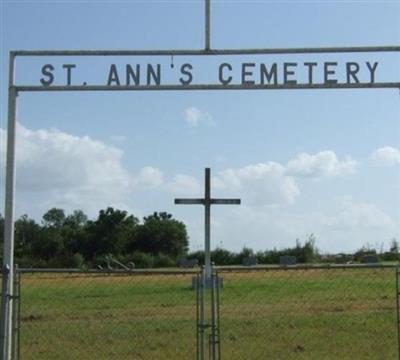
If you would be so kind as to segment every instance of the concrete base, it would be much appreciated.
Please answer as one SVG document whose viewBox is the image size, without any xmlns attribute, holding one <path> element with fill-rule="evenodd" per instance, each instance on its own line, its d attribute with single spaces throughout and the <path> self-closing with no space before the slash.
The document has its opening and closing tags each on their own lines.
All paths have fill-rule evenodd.
<svg viewBox="0 0 400 360">
<path fill-rule="evenodd" d="M 198 277 L 192 277 L 192 289 L 197 289 L 201 280 L 201 277 L 197 278 Z M 205 288 L 208 289 L 212 288 L 212 282 L 211 278 L 206 278 L 205 281 Z M 223 288 L 223 278 L 219 277 L 218 276 L 216 286 L 220 287 L 218 288 Z"/>
</svg>

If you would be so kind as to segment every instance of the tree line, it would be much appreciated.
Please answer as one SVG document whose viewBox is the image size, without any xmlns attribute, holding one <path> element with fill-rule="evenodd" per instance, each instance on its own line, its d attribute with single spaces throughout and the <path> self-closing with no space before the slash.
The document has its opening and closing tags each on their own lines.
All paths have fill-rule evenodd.
<svg viewBox="0 0 400 360">
<path fill-rule="evenodd" d="M 125 211 L 109 207 L 99 211 L 97 218 L 90 221 L 82 210 L 76 210 L 67 215 L 63 209 L 53 208 L 47 211 L 39 223 L 26 215 L 21 216 L 15 223 L 15 263 L 22 267 L 45 268 L 72 267 L 91 268 L 109 265 L 111 259 L 122 264 L 135 264 L 136 268 L 170 267 L 177 266 L 179 259 L 196 259 L 199 264 L 204 264 L 204 251 L 189 252 L 188 236 L 185 224 L 166 212 L 155 212 L 141 220 Z M 246 258 L 255 258 L 259 264 L 279 264 L 281 256 L 295 256 L 298 263 L 327 262 L 360 262 L 366 254 L 376 254 L 382 260 L 399 261 L 399 245 L 396 239 L 391 240 L 389 252 L 378 252 L 370 246 L 365 246 L 352 254 L 341 254 L 321 255 L 316 246 L 316 238 L 312 233 L 302 242 L 298 239 L 293 247 L 254 252 L 251 248 L 244 247 L 239 253 L 220 248 L 211 251 L 212 261 L 217 265 L 241 265 Z M 3 254 L 4 218 L 0 215 L 0 256 L 1 264 Z"/>
<path fill-rule="evenodd" d="M 92 267 L 103 264 L 106 258 L 111 255 L 122 262 L 143 263 L 144 267 L 155 266 L 174 266 L 177 258 L 186 256 L 188 249 L 188 237 L 185 224 L 175 219 L 168 212 L 155 212 L 151 215 L 144 217 L 142 221 L 124 211 L 109 207 L 100 211 L 95 220 L 91 220 L 80 210 L 76 210 L 67 215 L 63 209 L 55 208 L 50 209 L 44 214 L 40 224 L 26 215 L 21 216 L 15 223 L 15 262 L 21 267 L 79 267 L 83 266 Z M 3 246 L 4 218 L 0 215 L 0 228 L 1 244 Z M 1 248 L 1 257 L 3 252 Z"/>
</svg>

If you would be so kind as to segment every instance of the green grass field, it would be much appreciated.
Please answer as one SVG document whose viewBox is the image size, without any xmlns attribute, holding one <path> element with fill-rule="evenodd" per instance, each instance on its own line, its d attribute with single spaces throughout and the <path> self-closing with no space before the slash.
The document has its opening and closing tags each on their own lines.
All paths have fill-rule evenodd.
<svg viewBox="0 0 400 360">
<path fill-rule="evenodd" d="M 220 276 L 224 278 L 224 287 L 220 292 L 221 338 L 222 358 L 227 360 L 298 359 L 398 359 L 395 269 L 334 269 L 328 270 L 282 270 L 221 272 Z M 20 343 L 21 359 L 196 359 L 196 292 L 190 289 L 192 275 L 151 275 L 21 274 L 21 320 Z"/>
</svg>

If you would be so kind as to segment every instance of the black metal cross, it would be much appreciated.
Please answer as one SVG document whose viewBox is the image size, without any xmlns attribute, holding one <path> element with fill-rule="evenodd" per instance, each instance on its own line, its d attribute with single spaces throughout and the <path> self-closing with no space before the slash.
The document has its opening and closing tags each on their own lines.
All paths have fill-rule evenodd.
<svg viewBox="0 0 400 360">
<path fill-rule="evenodd" d="M 211 210 L 211 205 L 240 205 L 241 201 L 240 199 L 217 199 L 211 198 L 211 191 L 210 168 L 205 168 L 205 194 L 204 198 L 182 199 L 175 199 L 175 204 L 188 205 L 204 205 L 205 209 L 205 274 L 207 279 L 211 277 L 211 261 L 210 240 L 211 228 L 210 224 Z"/>
</svg>

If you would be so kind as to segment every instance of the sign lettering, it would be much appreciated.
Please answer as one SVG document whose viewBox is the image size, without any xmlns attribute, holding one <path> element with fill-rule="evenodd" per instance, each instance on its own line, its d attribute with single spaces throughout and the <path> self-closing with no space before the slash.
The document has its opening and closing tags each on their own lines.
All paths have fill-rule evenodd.
<svg viewBox="0 0 400 360">
<path fill-rule="evenodd" d="M 223 62 L 216 65 L 210 74 L 214 76 L 214 84 L 225 85 L 239 84 L 248 87 L 255 85 L 274 85 L 321 84 L 337 84 L 374 83 L 376 78 L 379 65 L 378 61 L 352 62 L 325 61 L 327 62 L 283 62 L 261 63 L 251 62 L 233 63 Z M 162 85 L 164 76 L 173 77 L 177 85 L 187 86 L 193 84 L 196 74 L 196 69 L 200 75 L 201 71 L 190 63 L 184 63 L 175 70 L 173 65 L 168 66 L 158 63 L 148 63 L 146 64 L 126 64 L 122 65 L 112 64 L 105 68 L 101 76 L 104 80 L 102 84 L 108 86 L 155 86 Z M 55 84 L 56 80 L 64 85 L 81 85 L 74 82 L 74 76 L 78 70 L 78 64 L 63 64 L 58 66 L 51 64 L 42 65 L 40 82 L 42 86 L 50 86 Z M 59 78 L 62 73 L 62 79 L 56 79 L 56 70 Z M 82 84 L 87 86 L 87 81 Z"/>
</svg>

